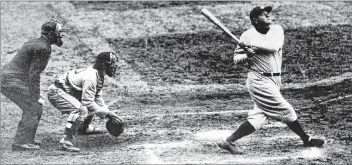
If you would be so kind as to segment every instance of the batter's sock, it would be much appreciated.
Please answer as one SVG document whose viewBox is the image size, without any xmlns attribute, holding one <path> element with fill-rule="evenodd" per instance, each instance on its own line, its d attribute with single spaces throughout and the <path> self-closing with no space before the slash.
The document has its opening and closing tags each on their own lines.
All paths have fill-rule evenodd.
<svg viewBox="0 0 352 165">
<path fill-rule="evenodd" d="M 301 138 L 304 143 L 307 143 L 309 141 L 309 137 L 305 132 L 301 126 L 298 120 L 295 120 L 295 121 L 291 123 L 287 123 L 288 127 Z"/>
<path fill-rule="evenodd" d="M 256 130 L 255 129 L 249 121 L 245 121 L 247 122 L 242 123 L 236 131 L 230 136 L 225 140 L 229 142 L 234 142 L 239 139 L 252 133 Z"/>
</svg>

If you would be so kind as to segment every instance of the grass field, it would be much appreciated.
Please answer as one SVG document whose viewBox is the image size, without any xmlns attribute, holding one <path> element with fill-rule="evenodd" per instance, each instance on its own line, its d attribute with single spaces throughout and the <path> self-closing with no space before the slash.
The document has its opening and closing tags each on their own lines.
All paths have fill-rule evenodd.
<svg viewBox="0 0 352 165">
<path fill-rule="evenodd" d="M 1 94 L 1 164 L 80 164 L 85 163 L 108 164 L 290 164 L 351 164 L 352 152 L 351 84 L 352 74 L 351 62 L 352 2 L 206 2 L 196 1 L 162 2 L 144 1 L 122 2 L 75 1 L 69 2 L 21 2 L 1 2 L 1 66 L 7 63 L 28 39 L 39 37 L 41 24 L 49 20 L 60 20 L 68 30 L 63 47 L 59 48 L 54 45 L 51 59 L 41 78 L 41 90 L 45 94 L 50 84 L 63 72 L 78 67 L 84 67 L 92 64 L 96 55 L 103 51 L 114 50 L 120 55 L 122 68 L 120 77 L 108 78 L 104 97 L 112 110 L 116 110 L 126 123 L 125 133 L 115 139 L 107 134 L 92 136 L 78 136 L 76 142 L 83 152 L 73 154 L 58 150 L 58 143 L 63 132 L 66 116 L 62 116 L 48 101 L 38 131 L 37 138 L 43 141 L 43 149 L 33 152 L 11 152 L 11 145 L 21 113 L 20 109 Z M 298 137 L 283 124 L 272 120 L 260 130 L 253 134 L 237 141 L 247 153 L 243 155 L 231 155 L 216 148 L 214 142 L 227 136 L 244 121 L 253 104 L 244 86 L 247 70 L 240 66 L 235 66 L 232 61 L 232 52 L 237 44 L 201 15 L 200 10 L 206 7 L 237 36 L 251 26 L 249 19 L 249 11 L 256 5 L 271 5 L 274 9 L 272 14 L 274 22 L 284 26 L 285 36 L 283 70 L 288 73 L 283 76 L 283 95 L 296 109 L 300 119 L 308 133 L 326 139 L 326 145 L 322 148 L 303 148 Z M 95 123 L 103 128 L 106 121 L 96 118 Z M 316 107 L 315 102 L 327 102 Z"/>
</svg>

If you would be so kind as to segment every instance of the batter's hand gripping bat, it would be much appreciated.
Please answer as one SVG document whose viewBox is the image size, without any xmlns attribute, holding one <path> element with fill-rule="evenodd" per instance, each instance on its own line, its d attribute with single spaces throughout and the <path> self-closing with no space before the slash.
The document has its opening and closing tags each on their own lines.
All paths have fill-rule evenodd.
<svg viewBox="0 0 352 165">
<path fill-rule="evenodd" d="M 238 42 L 239 44 L 240 42 L 238 38 L 237 40 L 237 37 L 232 34 L 220 21 L 209 11 L 207 9 L 203 9 L 202 8 L 201 13 L 213 23 L 217 26 L 232 38 Z"/>
</svg>

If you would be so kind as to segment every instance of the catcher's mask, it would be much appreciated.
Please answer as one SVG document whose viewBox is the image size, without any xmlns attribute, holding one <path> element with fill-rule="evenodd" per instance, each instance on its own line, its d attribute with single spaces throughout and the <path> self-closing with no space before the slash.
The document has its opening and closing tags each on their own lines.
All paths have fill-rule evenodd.
<svg viewBox="0 0 352 165">
<path fill-rule="evenodd" d="M 97 60 L 96 63 L 101 64 L 102 64 L 103 68 L 105 69 L 105 73 L 110 77 L 111 77 L 115 74 L 118 67 L 117 62 L 118 62 L 118 58 L 116 54 L 117 53 L 111 52 L 102 52 L 97 56 Z"/>
<path fill-rule="evenodd" d="M 64 36 L 63 32 L 66 32 L 66 29 L 64 29 L 62 24 L 60 22 L 56 21 L 51 21 L 43 24 L 41 28 L 41 34 L 48 36 L 48 37 L 54 45 L 55 44 L 60 47 L 64 44 L 63 43 L 62 39 Z"/>
</svg>

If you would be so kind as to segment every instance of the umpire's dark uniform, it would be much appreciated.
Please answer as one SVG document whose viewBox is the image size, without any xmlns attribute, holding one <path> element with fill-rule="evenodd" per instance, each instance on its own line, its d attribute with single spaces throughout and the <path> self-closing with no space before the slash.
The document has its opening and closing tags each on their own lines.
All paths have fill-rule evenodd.
<svg viewBox="0 0 352 165">
<path fill-rule="evenodd" d="M 47 65 L 51 52 L 51 43 L 43 36 L 39 38 L 30 40 L 24 44 L 15 57 L 7 64 L 2 68 L 1 83 L 1 92 L 20 107 L 23 111 L 22 118 L 18 125 L 17 131 L 14 140 L 15 143 L 20 144 L 25 144 L 32 143 L 34 140 L 40 119 L 42 115 L 43 109 L 42 105 L 37 102 L 40 97 L 40 75 Z"/>
</svg>

